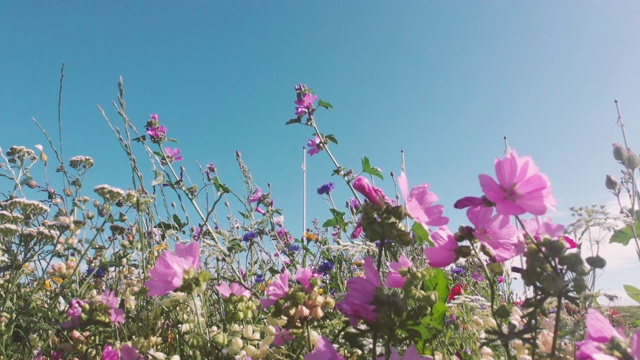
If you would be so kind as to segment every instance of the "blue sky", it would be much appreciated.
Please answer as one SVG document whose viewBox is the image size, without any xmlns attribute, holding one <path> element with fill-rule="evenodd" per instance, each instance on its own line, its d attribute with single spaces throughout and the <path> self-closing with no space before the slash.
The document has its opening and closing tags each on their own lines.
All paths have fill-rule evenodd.
<svg viewBox="0 0 640 360">
<path fill-rule="evenodd" d="M 386 174 L 399 171 L 401 148 L 406 152 L 407 174 L 412 185 L 428 181 L 447 209 L 454 228 L 466 219 L 451 206 L 461 196 L 479 194 L 478 173 L 493 173 L 493 159 L 503 154 L 503 135 L 520 154 L 530 154 L 550 179 L 558 202 L 556 220 L 569 222 L 568 207 L 613 201 L 604 187 L 604 175 L 620 173 L 611 156 L 611 143 L 621 141 L 613 99 L 620 100 L 631 148 L 640 146 L 637 135 L 640 128 L 640 71 L 640 3 L 629 1 L 444 2 L 428 1 L 248 1 L 186 2 L 152 1 L 66 2 L 0 1 L 0 75 L 3 83 L 0 89 L 0 147 L 5 149 L 14 144 L 31 146 L 46 142 L 30 119 L 35 116 L 55 137 L 60 64 L 66 63 L 63 108 L 63 137 L 66 156 L 90 155 L 96 160 L 91 179 L 125 188 L 129 187 L 125 157 L 97 109 L 99 103 L 114 121 L 118 119 L 110 104 L 116 97 L 118 76 L 124 77 L 129 116 L 141 130 L 150 113 L 158 113 L 185 156 L 183 163 L 192 174 L 197 171 L 196 162 L 216 164 L 224 181 L 233 186 L 240 179 L 233 153 L 238 149 L 261 187 L 271 182 L 277 206 L 284 208 L 288 225 L 295 229 L 300 221 L 301 149 L 313 132 L 308 127 L 283 125 L 293 114 L 294 84 L 304 82 L 335 107 L 316 116 L 321 131 L 335 134 L 341 144 L 332 148 L 341 164 L 359 170 L 360 158 L 365 155 Z M 314 188 L 330 180 L 331 163 L 324 153 L 308 159 L 310 215 L 324 219 L 329 216 L 322 200 L 314 195 Z M 617 288 L 640 277 L 637 261 L 602 281 Z M 345 199 L 344 185 L 335 197 Z M 393 191 L 387 176 L 383 188 Z"/>
</svg>

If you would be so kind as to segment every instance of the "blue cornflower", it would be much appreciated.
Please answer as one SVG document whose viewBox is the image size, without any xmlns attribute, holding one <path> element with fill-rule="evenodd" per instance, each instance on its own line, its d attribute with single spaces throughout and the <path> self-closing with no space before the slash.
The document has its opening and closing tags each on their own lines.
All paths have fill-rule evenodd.
<svg viewBox="0 0 640 360">
<path fill-rule="evenodd" d="M 327 195 L 335 189 L 335 183 L 331 182 L 328 182 L 323 185 L 317 188 L 317 193 L 320 195 Z"/>
<path fill-rule="evenodd" d="M 262 274 L 258 274 L 255 279 L 256 284 L 257 283 L 261 283 L 264 282 L 264 275 Z"/>
<path fill-rule="evenodd" d="M 460 267 L 455 267 L 451 270 L 454 274 L 458 275 L 462 274 L 464 272 L 464 268 Z"/>
<path fill-rule="evenodd" d="M 89 277 L 102 278 L 105 276 L 105 272 L 102 268 L 98 267 L 98 268 L 89 267 L 86 271 L 86 276 Z"/>
<path fill-rule="evenodd" d="M 352 211 L 354 211 L 360 207 L 360 203 L 357 198 L 353 197 L 355 198 L 350 198 L 347 202 L 347 207 Z"/>
<path fill-rule="evenodd" d="M 242 238 L 242 241 L 248 242 L 254 240 L 258 237 L 258 235 L 256 231 L 250 231 L 246 233 L 245 233 Z"/>
<path fill-rule="evenodd" d="M 334 268 L 335 266 L 333 262 L 329 261 L 326 261 L 321 264 L 318 267 L 317 271 L 322 274 L 324 275 L 328 275 Z"/>
<path fill-rule="evenodd" d="M 293 244 L 291 245 L 286 249 L 290 252 L 294 252 L 300 250 L 301 246 L 297 244 Z"/>
</svg>

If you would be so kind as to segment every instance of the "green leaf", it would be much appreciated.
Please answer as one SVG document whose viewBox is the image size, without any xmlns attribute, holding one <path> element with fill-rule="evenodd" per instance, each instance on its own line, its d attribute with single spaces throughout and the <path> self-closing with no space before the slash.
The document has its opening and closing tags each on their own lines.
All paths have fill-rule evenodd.
<svg viewBox="0 0 640 360">
<path fill-rule="evenodd" d="M 301 118 L 294 118 L 296 119 L 291 119 L 286 122 L 285 125 L 287 125 L 295 123 L 301 123 Z"/>
<path fill-rule="evenodd" d="M 157 171 L 154 171 L 156 177 L 155 178 L 152 182 L 151 185 L 152 187 L 163 183 L 164 181 L 164 175 L 162 172 L 155 170 Z"/>
<path fill-rule="evenodd" d="M 141 135 L 143 136 L 137 137 L 132 139 L 132 141 L 139 142 L 144 142 L 146 140 L 146 136 L 145 135 Z"/>
<path fill-rule="evenodd" d="M 624 288 L 628 296 L 635 301 L 639 303 L 640 303 L 640 289 L 630 285 L 623 285 Z"/>
<path fill-rule="evenodd" d="M 183 223 L 177 214 L 174 214 L 172 217 L 173 220 L 178 227 L 179 230 L 183 229 L 187 224 L 188 223 Z"/>
<path fill-rule="evenodd" d="M 414 234 L 416 243 L 421 246 L 425 244 L 426 243 L 430 245 L 431 246 L 435 246 L 431 239 L 429 234 L 427 230 L 425 230 L 421 223 L 415 222 L 412 227 L 412 231 Z"/>
<path fill-rule="evenodd" d="M 229 188 L 224 184 L 220 182 L 218 176 L 215 176 L 214 179 L 214 186 L 218 192 L 226 193 L 230 193 L 231 192 Z"/>
<path fill-rule="evenodd" d="M 324 138 L 336 144 L 337 146 L 338 142 L 334 135 L 332 134 L 327 134 L 329 135 L 325 135 Z"/>
<path fill-rule="evenodd" d="M 449 282 L 443 270 L 438 268 L 432 268 L 430 276 L 424 280 L 423 285 L 423 291 L 427 292 L 430 291 L 436 291 L 439 296 L 439 303 L 444 304 L 450 293 L 449 286 Z M 444 326 L 444 319 L 442 324 Z"/>
<path fill-rule="evenodd" d="M 330 103 L 325 101 L 321 99 L 319 99 L 318 102 L 318 107 L 323 107 L 327 109 L 332 109 L 333 107 Z"/>
<path fill-rule="evenodd" d="M 616 231 L 610 239 L 610 243 L 618 243 L 626 246 L 633 237 L 633 227 L 632 229 L 633 224 L 630 224 Z M 636 218 L 635 225 L 636 234 L 640 233 L 640 211 L 636 211 Z"/>
<path fill-rule="evenodd" d="M 362 158 L 362 164 L 363 172 L 379 178 L 383 180 L 383 177 L 380 171 L 377 170 L 372 167 L 368 158 L 366 156 Z"/>
<path fill-rule="evenodd" d="M 334 217 L 326 221 L 325 222 L 322 226 L 325 227 L 333 227 L 338 226 L 343 230 L 341 231 L 346 231 L 347 225 L 347 224 L 344 219 L 344 215 L 346 214 L 335 209 L 330 209 Z"/>
</svg>

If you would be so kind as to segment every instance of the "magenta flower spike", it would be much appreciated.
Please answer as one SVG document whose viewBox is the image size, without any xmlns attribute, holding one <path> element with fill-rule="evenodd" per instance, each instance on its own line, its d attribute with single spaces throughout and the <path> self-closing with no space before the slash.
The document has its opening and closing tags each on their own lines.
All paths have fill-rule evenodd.
<svg viewBox="0 0 640 360">
<path fill-rule="evenodd" d="M 178 288 L 182 285 L 185 272 L 196 271 L 199 267 L 200 263 L 199 259 L 200 249 L 200 245 L 197 241 L 187 245 L 179 243 L 176 244 L 175 252 L 164 251 L 158 259 L 154 267 L 149 273 L 151 279 L 144 283 L 149 290 L 147 296 L 162 296 Z"/>
<path fill-rule="evenodd" d="M 388 262 L 389 271 L 385 283 L 385 285 L 390 288 L 402 288 L 406 280 L 399 272 L 402 269 L 409 269 L 412 265 L 411 261 L 403 254 L 400 257 L 397 262 Z"/>
<path fill-rule="evenodd" d="M 316 349 L 304 356 L 304 360 L 344 360 L 344 357 L 340 356 L 329 339 L 325 337 L 318 337 L 316 345 Z"/>
<path fill-rule="evenodd" d="M 457 258 L 456 251 L 458 244 L 453 235 L 446 226 L 442 226 L 431 234 L 431 239 L 434 243 L 435 247 L 425 248 L 424 251 L 425 256 L 429 261 L 428 265 L 432 267 L 436 267 L 440 268 L 445 267 L 455 262 Z"/>
<path fill-rule="evenodd" d="M 223 298 L 228 298 L 232 295 L 237 296 L 243 296 L 248 299 L 251 295 L 250 291 L 245 288 L 237 283 L 232 283 L 229 286 L 226 282 L 222 281 L 220 285 L 215 287 Z"/>
<path fill-rule="evenodd" d="M 289 286 L 288 282 L 289 278 L 289 274 L 286 270 L 285 272 L 276 276 L 274 281 L 270 284 L 268 286 L 265 292 L 268 298 L 261 299 L 260 303 L 263 308 L 266 308 L 274 304 L 279 299 L 287 295 L 289 291 Z"/>
<path fill-rule="evenodd" d="M 495 159 L 495 170 L 498 181 L 485 174 L 479 175 L 480 185 L 487 198 L 496 204 L 497 212 L 502 215 L 520 215 L 528 212 L 534 215 L 543 215 L 555 205 L 556 201 L 551 192 L 551 185 L 546 175 L 542 174 L 529 156 L 519 157 L 515 151 L 511 151 L 503 160 Z"/>
<path fill-rule="evenodd" d="M 493 215 L 493 208 L 485 207 L 472 207 L 467 210 L 467 217 L 474 226 L 474 236 L 493 253 L 496 260 L 501 263 L 523 253 L 525 245 L 516 228 L 510 221 L 509 217 L 499 214 Z"/>
<path fill-rule="evenodd" d="M 379 273 L 375 266 L 372 258 L 368 257 L 364 259 L 364 276 L 351 278 L 347 283 L 348 292 L 342 300 L 336 304 L 336 309 L 349 317 L 350 324 L 355 327 L 361 319 L 374 324 L 377 320 L 377 314 L 376 307 L 370 303 L 374 300 L 376 290 L 381 286 L 381 282 Z"/>
<path fill-rule="evenodd" d="M 407 211 L 414 220 L 426 226 L 440 226 L 447 225 L 450 220 L 446 217 L 442 216 L 444 209 L 443 205 L 432 205 L 439 199 L 436 195 L 429 191 L 429 184 L 425 183 L 412 188 L 409 192 L 409 184 L 405 173 L 401 172 L 397 179 L 399 187 L 404 199 Z"/>
</svg>

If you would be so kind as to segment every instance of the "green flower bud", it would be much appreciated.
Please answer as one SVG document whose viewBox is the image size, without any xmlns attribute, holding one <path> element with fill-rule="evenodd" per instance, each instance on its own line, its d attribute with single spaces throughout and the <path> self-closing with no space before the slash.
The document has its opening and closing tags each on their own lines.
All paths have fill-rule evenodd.
<svg viewBox="0 0 640 360">
<path fill-rule="evenodd" d="M 624 161 L 624 165 L 627 169 L 631 170 L 635 170 L 636 168 L 640 167 L 640 157 L 632 151 L 628 151 L 627 157 L 626 157 Z"/>
<path fill-rule="evenodd" d="M 456 249 L 455 250 L 456 255 L 460 258 L 466 258 L 470 256 L 472 252 L 470 247 L 465 245 L 466 246 L 460 246 Z"/>
<path fill-rule="evenodd" d="M 586 260 L 587 264 L 593 268 L 599 269 L 603 269 L 606 265 L 606 260 L 598 255 L 594 256 L 593 256 L 586 258 Z"/>
<path fill-rule="evenodd" d="M 487 268 L 490 274 L 491 273 L 493 275 L 499 276 L 504 274 L 504 269 L 501 263 L 492 263 L 487 265 Z"/>
<path fill-rule="evenodd" d="M 574 290 L 577 294 L 581 294 L 587 290 L 588 288 L 585 280 L 584 277 L 580 276 L 576 276 L 573 280 L 573 286 Z"/>
<path fill-rule="evenodd" d="M 222 347 L 226 346 L 228 342 L 228 338 L 226 334 L 221 332 L 216 334 L 213 337 L 213 341 L 217 346 Z"/>
<path fill-rule="evenodd" d="M 615 143 L 613 145 L 613 153 L 614 159 L 615 159 L 621 162 L 624 162 L 627 156 L 627 150 L 619 144 Z"/>
<path fill-rule="evenodd" d="M 565 254 L 567 247 L 566 243 L 564 241 L 552 240 L 547 244 L 546 251 L 547 254 L 552 257 L 557 258 Z"/>
<path fill-rule="evenodd" d="M 548 273 L 543 276 L 541 283 L 543 289 L 547 291 L 552 294 L 557 294 L 564 289 L 565 283 L 563 277 L 554 273 Z"/>
<path fill-rule="evenodd" d="M 610 175 L 606 175 L 605 185 L 607 189 L 614 191 L 618 190 L 619 184 L 617 180 L 614 176 Z"/>
</svg>

